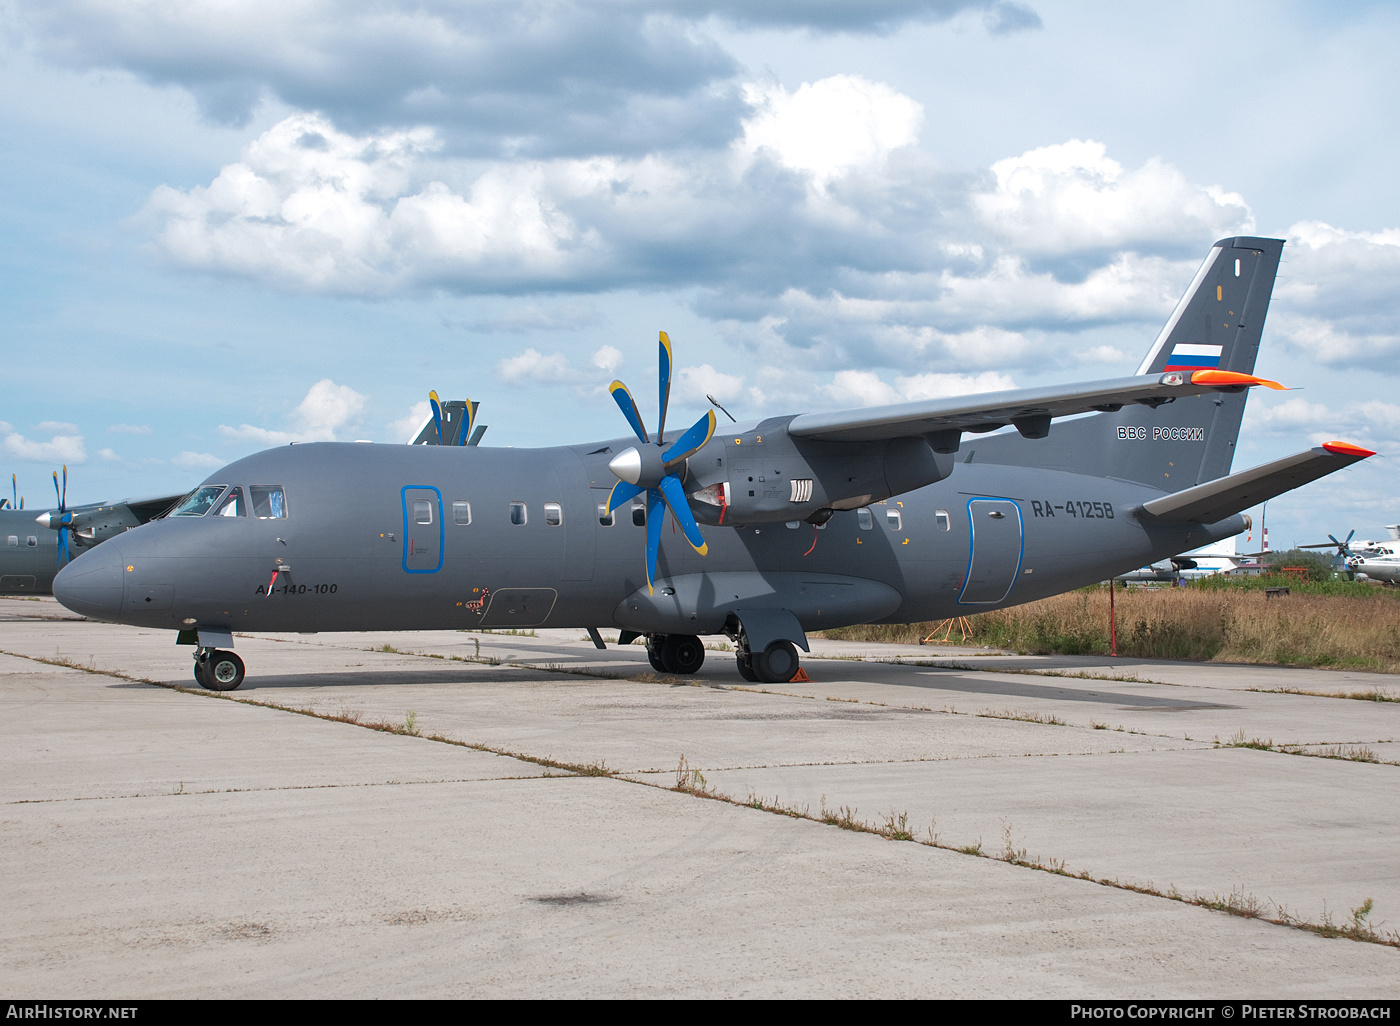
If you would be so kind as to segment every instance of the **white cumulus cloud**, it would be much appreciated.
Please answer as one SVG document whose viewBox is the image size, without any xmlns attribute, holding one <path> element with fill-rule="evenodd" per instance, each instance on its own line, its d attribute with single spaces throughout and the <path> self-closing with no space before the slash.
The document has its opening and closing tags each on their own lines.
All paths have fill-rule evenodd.
<svg viewBox="0 0 1400 1026">
<path fill-rule="evenodd" d="M 993 163 L 994 189 L 974 195 L 973 202 L 987 224 L 1025 253 L 1060 254 L 1087 249 L 1112 249 L 1173 242 L 1195 243 L 1202 238 L 1253 233 L 1253 217 L 1242 196 L 1215 187 L 1192 183 L 1177 169 L 1155 157 L 1137 169 L 1126 169 L 1109 155 L 1103 142 L 1077 139 L 1036 149 Z"/>
<path fill-rule="evenodd" d="M 366 397 L 347 386 L 338 385 L 328 378 L 315 383 L 291 416 L 292 426 L 289 430 L 266 429 L 245 423 L 236 428 L 220 424 L 219 432 L 230 438 L 273 446 L 291 442 L 330 441 L 340 438 L 357 424 L 366 404 Z"/>
<path fill-rule="evenodd" d="M 881 405 L 1016 388 L 1014 380 L 1005 374 L 989 371 L 974 375 L 932 372 L 924 374 L 896 377 L 893 385 L 886 382 L 875 372 L 863 370 L 846 370 L 835 373 L 831 383 L 821 389 L 832 402 L 848 407 Z"/>
<path fill-rule="evenodd" d="M 185 450 L 171 458 L 170 462 L 177 467 L 194 470 L 216 468 L 224 465 L 227 461 L 212 454 Z"/>
<path fill-rule="evenodd" d="M 29 462 L 73 464 L 83 464 L 87 457 L 83 436 L 75 425 L 49 421 L 36 425 L 36 430 L 51 434 L 48 440 L 31 439 L 19 433 L 8 423 L 0 421 L 0 437 L 3 441 L 3 449 L 12 458 Z"/>
<path fill-rule="evenodd" d="M 915 143 L 925 115 L 920 104 L 886 85 L 844 73 L 801 85 L 793 94 L 777 83 L 755 83 L 744 86 L 744 97 L 756 113 L 744 122 L 744 134 L 738 145 L 741 151 L 751 156 L 765 152 L 786 168 L 810 173 L 819 186 L 855 167 L 878 166 L 893 150 Z"/>
</svg>

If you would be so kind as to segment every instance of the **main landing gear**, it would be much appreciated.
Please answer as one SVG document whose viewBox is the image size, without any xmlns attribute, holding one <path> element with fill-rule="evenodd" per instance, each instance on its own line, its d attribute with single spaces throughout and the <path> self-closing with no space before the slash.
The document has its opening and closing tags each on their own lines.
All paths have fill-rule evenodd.
<svg viewBox="0 0 1400 1026">
<path fill-rule="evenodd" d="M 690 675 L 699 671 L 705 660 L 705 650 L 698 636 L 689 635 L 651 634 L 646 636 L 646 647 L 650 663 L 657 672 L 675 675 Z"/>
<path fill-rule="evenodd" d="M 204 689 L 219 691 L 231 691 L 237 689 L 244 680 L 245 668 L 241 659 L 233 652 L 211 649 L 198 649 L 195 655 L 194 679 Z"/>
<path fill-rule="evenodd" d="M 799 668 L 799 658 L 796 646 L 791 642 L 784 640 L 773 641 L 760 653 L 752 653 L 742 641 L 737 650 L 736 659 L 739 673 L 746 681 L 766 683 L 786 683 L 792 680 Z"/>
</svg>

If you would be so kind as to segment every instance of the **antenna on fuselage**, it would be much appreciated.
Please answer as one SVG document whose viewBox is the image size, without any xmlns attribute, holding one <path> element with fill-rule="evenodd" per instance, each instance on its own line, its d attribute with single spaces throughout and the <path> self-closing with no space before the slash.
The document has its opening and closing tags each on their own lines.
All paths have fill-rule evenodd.
<svg viewBox="0 0 1400 1026">
<path fill-rule="evenodd" d="M 708 401 L 726 415 L 733 423 L 738 423 L 735 419 L 712 395 L 706 394 L 706 397 Z"/>
</svg>

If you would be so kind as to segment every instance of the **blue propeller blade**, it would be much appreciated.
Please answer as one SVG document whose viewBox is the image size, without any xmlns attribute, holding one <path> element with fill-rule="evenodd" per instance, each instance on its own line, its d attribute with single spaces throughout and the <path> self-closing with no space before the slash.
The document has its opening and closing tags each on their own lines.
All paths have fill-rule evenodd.
<svg viewBox="0 0 1400 1026">
<path fill-rule="evenodd" d="M 657 445 L 663 444 L 664 430 L 667 414 L 672 373 L 673 357 L 670 340 L 666 332 L 662 330 L 659 335 L 659 354 L 658 358 L 659 380 L 659 424 L 655 441 Z"/>
<path fill-rule="evenodd" d="M 661 532 L 666 506 L 665 500 L 658 489 L 648 489 L 647 534 L 647 569 L 649 594 L 653 592 L 656 573 Z"/>
<path fill-rule="evenodd" d="M 644 443 L 649 441 L 645 427 L 635 402 L 629 391 L 621 381 L 615 381 L 610 385 L 609 390 L 618 406 L 622 411 L 637 438 Z"/>
<path fill-rule="evenodd" d="M 660 483 L 660 490 L 667 504 L 680 526 L 687 540 L 698 553 L 703 556 L 707 554 L 707 545 L 690 508 L 679 478 L 674 475 L 667 475 Z"/>
<path fill-rule="evenodd" d="M 53 473 L 56 495 L 58 497 L 60 517 L 58 556 L 60 568 L 69 561 L 68 526 L 72 521 L 72 515 L 66 509 L 66 494 L 67 468 L 64 464 L 62 488 L 60 492 L 58 471 Z"/>
<path fill-rule="evenodd" d="M 614 486 L 610 494 L 606 512 L 610 514 L 632 499 L 647 490 L 643 487 L 619 480 Z"/>
<path fill-rule="evenodd" d="M 429 399 L 437 437 L 437 441 L 440 446 L 443 442 L 442 427 L 442 412 L 440 402 L 437 393 L 432 389 L 429 394 Z"/>
<path fill-rule="evenodd" d="M 668 463 L 687 458 L 706 444 L 713 435 L 716 425 L 716 419 L 713 411 L 709 411 L 683 434 L 663 455 L 663 462 Z"/>
</svg>

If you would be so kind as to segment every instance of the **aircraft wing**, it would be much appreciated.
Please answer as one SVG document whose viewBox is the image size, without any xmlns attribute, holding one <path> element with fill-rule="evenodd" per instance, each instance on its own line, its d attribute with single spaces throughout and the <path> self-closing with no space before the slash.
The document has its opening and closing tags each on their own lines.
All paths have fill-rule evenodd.
<svg viewBox="0 0 1400 1026">
<path fill-rule="evenodd" d="M 1050 419 L 1091 412 L 1112 412 L 1131 403 L 1155 406 L 1173 399 L 1217 390 L 1236 391 L 1257 384 L 1282 390 L 1283 385 L 1250 375 L 1218 370 L 1195 370 L 1141 375 L 1070 386 L 1054 386 L 966 395 L 861 409 L 799 415 L 786 427 L 790 435 L 828 441 L 866 441 L 955 432 L 983 432 L 1014 424 L 1027 438 L 1045 437 Z"/>
<path fill-rule="evenodd" d="M 129 499 L 123 501 L 140 522 L 144 523 L 156 518 L 167 511 L 182 499 L 188 493 L 180 493 L 175 495 Z"/>
<path fill-rule="evenodd" d="M 1333 441 L 1275 461 L 1149 501 L 1134 511 L 1137 515 L 1163 521 L 1213 523 L 1373 455 L 1372 451 L 1346 443 Z"/>
</svg>

